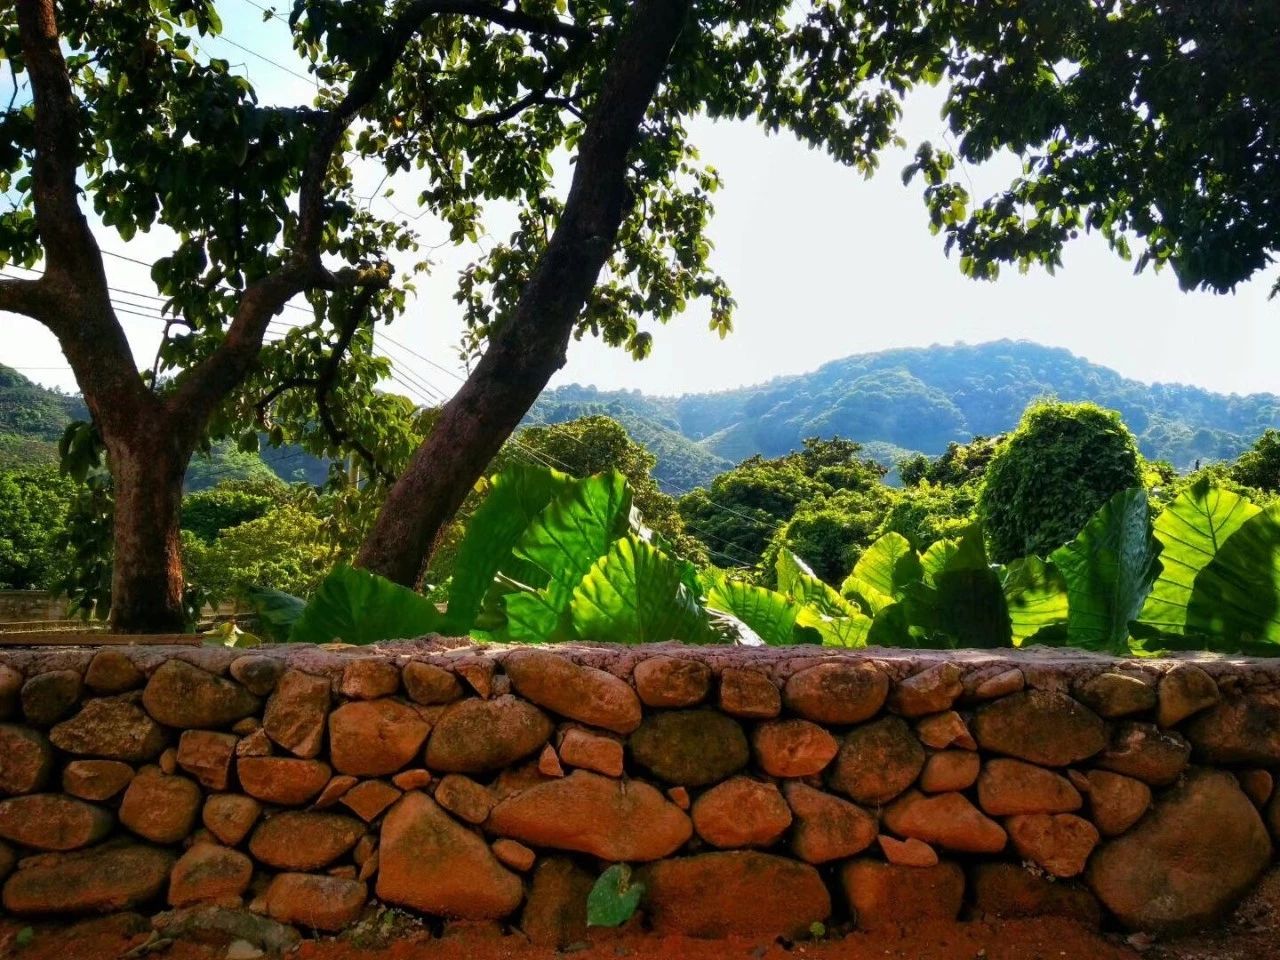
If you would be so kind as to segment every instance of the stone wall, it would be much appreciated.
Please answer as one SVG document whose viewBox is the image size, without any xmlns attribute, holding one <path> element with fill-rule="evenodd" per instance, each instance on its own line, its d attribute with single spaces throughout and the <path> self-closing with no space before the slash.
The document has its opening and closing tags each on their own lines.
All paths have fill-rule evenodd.
<svg viewBox="0 0 1280 960">
<path fill-rule="evenodd" d="M 1270 863 L 1280 807 L 1271 787 L 1280 756 L 1280 661 L 1119 661 L 1084 655 L 936 654 L 663 646 L 648 648 L 483 649 L 437 641 L 370 649 L 290 647 L 262 649 L 116 647 L 0 651 L 0 870 L 3 910 L 22 916 L 77 916 L 121 910 L 241 906 L 304 929 L 341 930 L 377 901 L 433 917 L 506 921 L 542 944 L 582 939 L 587 890 L 607 863 L 630 862 L 646 887 L 639 922 L 651 930 L 708 937 L 804 935 L 814 922 L 862 926 L 984 915 L 1066 915 L 1086 923 L 1168 932 L 1209 924 L 1255 884 Z"/>
</svg>

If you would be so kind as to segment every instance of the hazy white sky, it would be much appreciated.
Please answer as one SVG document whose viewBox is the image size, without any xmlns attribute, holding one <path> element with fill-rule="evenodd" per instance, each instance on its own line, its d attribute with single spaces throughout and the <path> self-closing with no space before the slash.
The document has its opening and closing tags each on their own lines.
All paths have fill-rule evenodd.
<svg viewBox="0 0 1280 960">
<path fill-rule="evenodd" d="M 739 304 L 735 332 L 723 343 L 707 329 L 705 311 L 698 307 L 655 332 L 654 354 L 642 363 L 591 340 L 575 343 L 556 383 L 577 382 L 666 393 L 722 389 L 804 371 L 846 354 L 897 347 L 1018 337 L 1063 347 L 1142 381 L 1179 381 L 1225 392 L 1280 391 L 1280 302 L 1266 299 L 1275 275 L 1262 276 L 1230 296 L 1182 293 L 1171 273 L 1136 275 L 1097 238 L 1087 237 L 1069 249 L 1058 276 L 1008 270 L 994 284 L 967 280 L 929 232 L 919 186 L 904 187 L 898 176 L 910 152 L 889 153 L 871 182 L 784 136 L 770 138 L 753 125 L 694 122 L 692 126 L 704 159 L 719 168 L 726 182 L 711 231 L 716 246 L 715 265 L 728 281 Z M 282 23 L 265 23 L 247 0 L 224 0 L 225 37 L 281 64 L 276 67 L 221 39 L 201 42 L 203 52 L 241 64 L 266 100 L 294 102 L 309 99 L 310 85 L 280 67 L 306 72 L 294 57 Z M 460 323 L 451 296 L 457 269 L 474 256 L 475 250 L 441 250 L 432 277 L 419 283 L 418 299 L 389 332 L 397 342 L 449 369 L 456 368 Z M 76 389 L 53 336 L 26 318 L 0 314 L 0 360 L 44 384 Z M 941 137 L 937 91 L 926 91 L 912 100 L 902 130 L 909 142 Z M 440 371 L 387 341 L 387 348 L 407 377 L 445 392 L 457 385 Z M 148 366 L 159 337 L 160 321 L 122 315 L 140 364 Z M 165 237 L 153 234 L 128 245 L 104 231 L 103 247 L 147 261 L 169 250 Z M 113 286 L 154 293 L 146 267 L 111 258 Z M 994 184 L 996 171 L 970 171 L 977 186 Z M 428 243 L 444 239 L 425 217 L 419 224 Z M 398 190 L 395 202 L 405 208 L 413 191 Z M 493 227 L 494 237 L 507 233 L 506 223 Z"/>
</svg>

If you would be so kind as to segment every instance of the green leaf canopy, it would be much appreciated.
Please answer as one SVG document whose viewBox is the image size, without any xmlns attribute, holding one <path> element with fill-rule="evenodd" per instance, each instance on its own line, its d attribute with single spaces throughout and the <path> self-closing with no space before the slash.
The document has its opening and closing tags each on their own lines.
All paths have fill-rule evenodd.
<svg viewBox="0 0 1280 960">
<path fill-rule="evenodd" d="M 879 538 L 866 550 L 856 563 L 852 572 L 842 585 L 841 594 L 847 597 L 856 597 L 867 605 L 872 613 L 876 614 L 893 603 L 902 593 L 907 584 L 921 580 L 923 573 L 919 556 L 906 538 L 900 534 L 891 532 Z"/>
<path fill-rule="evenodd" d="M 1222 545 L 1214 557 L 1197 576 L 1187 610 L 1186 626 L 1188 634 L 1212 639 L 1233 649 L 1246 649 L 1254 652 L 1257 644 L 1280 644 L 1280 504 L 1274 504 L 1243 523 Z"/>
<path fill-rule="evenodd" d="M 342 564 L 336 567 L 322 583 L 294 625 L 290 635 L 290 642 L 323 643 L 338 640 L 357 645 L 371 644 L 385 640 L 410 638 L 443 630 L 446 618 L 426 597 L 374 574 Z"/>
</svg>

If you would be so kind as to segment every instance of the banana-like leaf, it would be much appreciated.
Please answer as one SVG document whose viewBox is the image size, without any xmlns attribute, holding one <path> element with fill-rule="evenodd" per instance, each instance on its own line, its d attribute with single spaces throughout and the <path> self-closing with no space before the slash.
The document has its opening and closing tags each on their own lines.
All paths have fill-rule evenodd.
<svg viewBox="0 0 1280 960">
<path fill-rule="evenodd" d="M 293 628 L 306 606 L 306 601 L 275 589 L 257 586 L 248 586 L 241 591 L 241 595 L 256 615 L 258 623 L 258 633 L 266 636 L 271 642 L 287 642 Z"/>
<path fill-rule="evenodd" d="M 925 552 L 920 561 L 923 583 L 936 588 L 939 576 L 964 570 L 975 571 L 989 569 L 981 528 L 974 525 L 966 528 L 959 537 L 936 541 Z"/>
<path fill-rule="evenodd" d="M 908 540 L 900 534 L 891 532 L 880 537 L 867 549 L 856 563 L 853 571 L 844 582 L 840 591 L 843 596 L 857 598 L 864 602 L 871 613 L 878 614 L 899 598 L 907 584 L 919 581 L 923 575 L 920 559 Z"/>
<path fill-rule="evenodd" d="M 1052 564 L 1033 556 L 1014 560 L 999 571 L 1002 587 L 1011 624 L 1013 646 L 1021 646 L 1032 641 L 1041 643 L 1057 639 L 1058 628 L 1066 623 L 1069 611 L 1067 587 L 1063 577 Z"/>
<path fill-rule="evenodd" d="M 800 642 L 797 636 L 796 618 L 799 607 L 783 594 L 760 586 L 724 577 L 714 577 L 707 592 L 706 603 L 707 609 L 729 614 L 748 628 L 766 645 L 775 646 L 791 645 Z"/>
<path fill-rule="evenodd" d="M 1164 509 L 1155 520 L 1154 533 L 1162 548 L 1160 557 L 1163 568 L 1139 616 L 1143 626 L 1164 635 L 1186 635 L 1188 611 L 1197 577 L 1212 562 L 1229 538 L 1249 520 L 1262 512 L 1260 507 L 1231 491 L 1214 486 L 1204 479 L 1184 492 Z"/>
<path fill-rule="evenodd" d="M 992 648 L 1011 646 L 1012 626 L 999 575 L 987 562 L 982 530 L 974 524 L 958 538 L 935 542 L 921 559 L 922 581 L 906 585 L 902 593 L 902 605 L 913 633 L 927 646 Z"/>
<path fill-rule="evenodd" d="M 615 540 L 607 553 L 597 560 L 575 589 L 570 606 L 570 622 L 573 632 L 582 640 L 634 644 L 675 640 L 699 643 L 718 642 L 721 637 L 710 629 L 707 614 L 695 593 L 687 588 L 687 563 L 674 559 L 632 533 Z"/>
<path fill-rule="evenodd" d="M 821 639 L 822 645 L 850 648 L 861 648 L 867 646 L 869 633 L 873 624 L 872 618 L 860 613 L 841 616 L 826 615 L 811 605 L 804 605 L 797 611 L 796 624 L 801 630 L 808 629 L 815 631 Z"/>
<path fill-rule="evenodd" d="M 1139 488 L 1121 491 L 1100 509 L 1073 541 L 1057 549 L 1049 558 L 1061 573 L 1067 585 L 1069 602 L 1067 636 L 1070 645 L 1120 654 L 1128 652 L 1130 624 L 1138 615 L 1160 570 L 1160 543 L 1154 539 L 1146 491 Z"/>
<path fill-rule="evenodd" d="M 465 634 L 471 629 L 499 570 L 510 563 L 513 549 L 521 535 L 552 499 L 574 484 L 574 478 L 554 470 L 527 464 L 516 464 L 490 478 L 488 494 L 468 522 L 466 534 L 459 548 L 450 586 L 446 633 Z"/>
<path fill-rule="evenodd" d="M 426 597 L 374 574 L 342 564 L 335 568 L 322 583 L 295 623 L 290 634 L 290 642 L 321 643 L 337 640 L 360 645 L 376 643 L 384 640 L 410 638 L 442 630 L 446 617 Z"/>
<path fill-rule="evenodd" d="M 1229 648 L 1254 651 L 1262 644 L 1280 644 L 1280 504 L 1274 504 L 1245 521 L 1221 546 L 1214 557 L 1196 577 L 1186 616 L 1186 633 L 1212 639 L 1217 650 L 1224 642 Z"/>
<path fill-rule="evenodd" d="M 829 617 L 840 618 L 858 616 L 862 613 L 860 608 L 818 577 L 807 564 L 789 549 L 784 547 L 779 550 L 775 566 L 777 574 L 779 590 L 799 603 L 809 605 Z"/>
<path fill-rule="evenodd" d="M 556 639 L 574 590 L 595 561 L 605 554 L 610 544 L 627 529 L 631 512 L 631 492 L 626 480 L 619 472 L 612 471 L 579 480 L 552 500 L 525 530 L 513 550 L 515 556 L 538 570 L 541 589 L 506 594 L 506 638 L 518 642 L 537 642 Z"/>
</svg>

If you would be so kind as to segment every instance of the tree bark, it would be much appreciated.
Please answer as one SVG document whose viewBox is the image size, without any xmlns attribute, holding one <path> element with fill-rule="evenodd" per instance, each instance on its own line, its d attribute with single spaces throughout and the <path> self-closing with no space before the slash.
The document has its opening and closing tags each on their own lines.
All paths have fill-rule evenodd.
<svg viewBox="0 0 1280 960">
<path fill-rule="evenodd" d="M 437 536 L 554 374 L 563 364 L 573 328 L 613 247 L 627 204 L 627 159 L 686 17 L 688 0 L 638 0 L 621 34 L 582 140 L 564 213 L 510 317 L 493 337 L 484 355 L 458 393 L 444 407 L 436 425 L 394 485 L 358 555 L 357 564 L 406 586 L 418 581 Z"/>
</svg>

